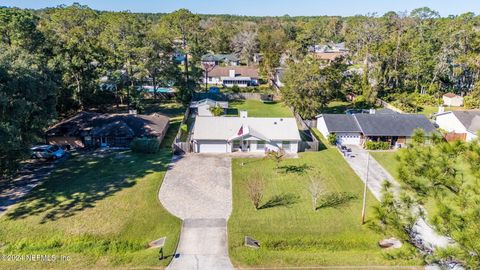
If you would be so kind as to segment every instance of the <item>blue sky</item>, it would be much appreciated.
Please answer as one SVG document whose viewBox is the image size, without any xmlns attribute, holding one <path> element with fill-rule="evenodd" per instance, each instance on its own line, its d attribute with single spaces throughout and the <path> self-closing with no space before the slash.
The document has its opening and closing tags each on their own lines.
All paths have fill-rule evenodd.
<svg viewBox="0 0 480 270">
<path fill-rule="evenodd" d="M 122 11 L 129 10 L 133 12 L 170 12 L 182 8 L 186 8 L 196 13 L 209 14 L 220 14 L 253 15 L 260 16 L 264 15 L 279 16 L 287 14 L 291 16 L 304 15 L 340 15 L 345 16 L 372 13 L 382 14 L 388 11 L 410 11 L 416 8 L 426 6 L 438 11 L 442 16 L 455 15 L 467 12 L 480 13 L 480 0 L 474 0 L 358 0 L 238 0 L 142 0 L 79 0 L 75 1 L 59 0 L 1 0 L 0 5 L 15 6 L 25 8 L 36 8 L 51 7 L 64 4 L 68 5 L 74 2 L 78 2 L 99 10 L 107 10 Z"/>
</svg>

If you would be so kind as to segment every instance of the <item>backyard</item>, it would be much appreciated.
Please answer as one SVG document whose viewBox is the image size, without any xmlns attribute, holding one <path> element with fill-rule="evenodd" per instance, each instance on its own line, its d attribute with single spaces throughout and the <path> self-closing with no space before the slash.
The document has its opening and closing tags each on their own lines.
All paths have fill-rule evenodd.
<svg viewBox="0 0 480 270">
<path fill-rule="evenodd" d="M 135 154 L 130 151 L 97 152 L 82 154 L 75 154 L 59 166 L 42 185 L 36 188 L 21 202 L 0 218 L 0 254 L 37 254 L 69 256 L 70 261 L 42 262 L 16 262 L 0 261 L 0 269 L 18 269 L 61 268 L 65 269 L 96 268 L 106 269 L 120 267 L 143 267 L 147 268 L 165 266 L 169 263 L 177 245 L 180 229 L 181 221 L 167 212 L 161 205 L 157 198 L 158 191 L 171 158 L 170 144 L 179 126 L 178 106 L 162 106 L 158 109 L 172 110 L 171 116 L 175 117 L 158 154 Z M 165 255 L 170 257 L 162 261 L 158 260 L 158 249 L 148 249 L 147 245 L 150 241 L 166 236 Z"/>
<path fill-rule="evenodd" d="M 248 100 L 235 101 L 229 102 L 229 108 L 227 112 L 227 116 L 238 116 L 238 112 L 241 110 L 245 110 L 248 111 L 248 116 L 253 117 L 293 117 L 291 110 L 282 102 L 264 102 L 259 100 L 247 99 Z"/>
<path fill-rule="evenodd" d="M 380 249 L 377 242 L 385 237 L 369 229 L 368 224 L 361 226 L 362 183 L 334 147 L 319 152 L 301 153 L 299 159 L 288 159 L 279 164 L 278 169 L 272 160 L 262 159 L 234 159 L 232 164 L 233 172 L 233 212 L 229 222 L 229 254 L 235 266 L 277 267 L 286 266 L 332 266 L 336 265 L 363 266 L 422 265 L 419 260 L 389 259 L 388 252 Z M 349 199 L 326 203 L 317 204 L 318 210 L 314 211 L 308 186 L 311 179 L 319 182 L 323 194 L 349 194 Z M 259 210 L 255 209 L 248 196 L 247 185 L 252 180 L 264 181 L 266 188 Z M 260 241 L 260 249 L 244 247 L 244 236 L 250 236 Z M 378 203 L 369 193 L 367 203 L 369 207 L 367 214 L 372 212 L 371 208 Z"/>
</svg>

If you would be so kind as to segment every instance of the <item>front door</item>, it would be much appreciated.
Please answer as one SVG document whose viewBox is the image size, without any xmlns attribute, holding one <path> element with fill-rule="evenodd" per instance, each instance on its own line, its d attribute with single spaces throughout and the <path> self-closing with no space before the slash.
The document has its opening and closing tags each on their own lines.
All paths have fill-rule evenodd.
<svg viewBox="0 0 480 270">
<path fill-rule="evenodd" d="M 241 146 L 241 150 L 244 152 L 246 152 L 250 150 L 250 142 L 248 141 L 242 141 Z"/>
</svg>

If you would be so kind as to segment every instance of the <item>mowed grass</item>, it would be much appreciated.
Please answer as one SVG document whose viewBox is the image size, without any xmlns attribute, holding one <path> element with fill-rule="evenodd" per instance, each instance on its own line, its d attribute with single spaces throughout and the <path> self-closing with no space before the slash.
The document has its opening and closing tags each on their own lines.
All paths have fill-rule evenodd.
<svg viewBox="0 0 480 270">
<path fill-rule="evenodd" d="M 239 101 L 234 101 L 229 103 L 228 115 L 233 116 L 238 116 L 238 111 L 244 110 L 248 111 L 248 116 L 253 117 L 293 117 L 291 110 L 282 102 L 263 102 L 259 100 L 254 100 L 249 99 L 245 100 Z"/>
<path fill-rule="evenodd" d="M 172 257 L 158 261 L 158 249 L 148 249 L 147 245 L 150 241 L 166 236 L 165 255 L 174 255 L 180 232 L 181 221 L 167 212 L 158 201 L 158 192 L 171 157 L 170 143 L 179 126 L 177 120 L 170 127 L 160 152 L 156 154 L 136 154 L 129 151 L 111 153 L 103 156 L 89 154 L 72 156 L 61 164 L 45 181 L 42 185 L 34 189 L 22 202 L 15 206 L 0 218 L 0 254 L 33 254 L 57 256 L 57 262 L 10 262 L 0 260 L 0 269 L 41 269 L 48 268 L 77 269 L 148 268 L 166 266 Z M 58 259 L 60 255 L 69 256 L 70 261 L 62 261 Z"/>
<path fill-rule="evenodd" d="M 281 169 L 277 169 L 274 161 L 262 159 L 234 159 L 232 164 L 233 170 L 233 212 L 228 223 L 229 253 L 234 265 L 242 267 L 323 266 L 364 266 L 421 265 L 421 261 L 395 260 L 388 259 L 387 251 L 378 248 L 378 241 L 385 237 L 373 231 L 366 225 L 361 225 L 361 215 L 363 184 L 343 159 L 336 149 L 330 148 L 319 152 L 302 153 L 298 159 L 287 159 L 280 165 Z M 277 195 L 292 194 L 299 197 L 299 202 L 287 205 L 267 208 L 256 211 L 248 197 L 247 182 L 255 178 L 263 180 L 266 184 L 266 192 L 262 201 L 262 205 Z M 358 198 L 336 207 L 322 208 L 314 212 L 308 186 L 310 178 L 319 180 L 323 188 L 323 192 L 350 192 Z M 261 247 L 257 250 L 244 246 L 244 236 L 251 236 L 260 241 Z M 371 218 L 372 206 L 379 204 L 370 193 L 367 198 L 368 208 L 367 218 Z"/>
<path fill-rule="evenodd" d="M 430 116 L 438 112 L 438 106 L 422 106 L 418 113 L 423 114 L 427 116 Z M 465 110 L 465 108 L 463 107 L 449 107 L 445 106 L 444 109 L 446 111 L 452 111 L 461 110 Z"/>
</svg>

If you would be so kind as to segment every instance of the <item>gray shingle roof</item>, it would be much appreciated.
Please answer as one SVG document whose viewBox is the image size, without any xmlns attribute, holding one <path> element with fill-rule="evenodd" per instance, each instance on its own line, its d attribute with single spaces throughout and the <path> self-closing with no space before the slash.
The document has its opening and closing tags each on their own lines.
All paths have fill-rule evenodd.
<svg viewBox="0 0 480 270">
<path fill-rule="evenodd" d="M 415 129 L 422 129 L 427 133 L 435 131 L 435 127 L 433 125 L 424 115 L 391 113 L 393 114 L 356 114 L 352 115 L 340 114 L 323 114 L 328 130 L 333 133 L 342 132 L 361 132 L 366 136 L 404 136 L 408 137 L 412 135 Z"/>
<path fill-rule="evenodd" d="M 359 115 L 354 115 L 365 136 L 411 136 L 415 129 L 422 129 L 427 133 L 435 132 L 435 128 L 431 122 L 423 115 L 411 114 L 357 114 Z"/>
<path fill-rule="evenodd" d="M 468 130 L 472 132 L 477 132 L 480 128 L 480 111 L 453 111 L 453 113 L 457 118 L 465 127 Z"/>
<path fill-rule="evenodd" d="M 234 62 L 239 61 L 239 58 L 233 54 L 205 54 L 207 55 L 203 55 L 201 58 L 202 61 L 217 61 L 221 62 L 226 61 Z"/>
<path fill-rule="evenodd" d="M 323 114 L 323 116 L 329 132 L 361 132 L 361 130 L 356 121 L 353 115 L 341 114 Z"/>
</svg>

